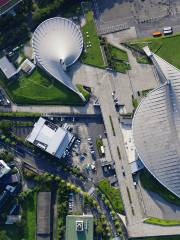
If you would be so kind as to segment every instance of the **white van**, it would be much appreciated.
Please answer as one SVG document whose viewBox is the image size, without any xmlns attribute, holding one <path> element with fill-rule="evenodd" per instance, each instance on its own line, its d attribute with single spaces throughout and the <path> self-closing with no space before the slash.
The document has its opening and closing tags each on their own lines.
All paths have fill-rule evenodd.
<svg viewBox="0 0 180 240">
<path fill-rule="evenodd" d="M 172 27 L 164 27 L 163 30 L 164 35 L 169 35 L 173 33 L 173 31 Z"/>
</svg>

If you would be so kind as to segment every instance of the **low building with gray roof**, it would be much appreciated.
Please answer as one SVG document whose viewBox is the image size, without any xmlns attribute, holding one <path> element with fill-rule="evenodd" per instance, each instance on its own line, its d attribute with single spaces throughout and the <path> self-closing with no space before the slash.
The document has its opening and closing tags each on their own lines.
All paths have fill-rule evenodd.
<svg viewBox="0 0 180 240">
<path fill-rule="evenodd" d="M 15 67 L 9 60 L 6 56 L 2 56 L 4 57 L 0 58 L 0 69 L 6 77 L 7 79 L 11 79 L 13 77 L 17 74 L 17 69 Z"/>
<path fill-rule="evenodd" d="M 50 222 L 51 216 L 51 192 L 40 192 L 38 193 L 37 204 L 37 234 L 36 239 L 38 240 L 42 240 L 42 239 L 46 240 L 50 240 L 51 236 L 51 226 Z"/>
</svg>

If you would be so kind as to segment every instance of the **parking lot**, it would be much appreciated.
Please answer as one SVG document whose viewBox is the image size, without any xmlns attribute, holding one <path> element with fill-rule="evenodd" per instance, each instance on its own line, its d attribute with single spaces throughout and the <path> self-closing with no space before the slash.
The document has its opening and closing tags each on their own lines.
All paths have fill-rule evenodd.
<svg viewBox="0 0 180 240">
<path fill-rule="evenodd" d="M 72 192 L 70 194 L 69 192 L 68 198 L 68 202 L 69 212 L 72 214 L 81 214 L 84 212 L 82 211 L 83 205 L 83 198 L 81 194 Z"/>
<path fill-rule="evenodd" d="M 97 182 L 103 178 L 105 177 L 112 178 L 112 175 L 113 177 L 115 173 L 114 169 L 112 172 L 111 165 L 112 163 L 110 154 L 109 149 L 108 142 L 106 136 L 104 125 L 102 121 L 98 121 L 96 122 L 85 122 L 87 123 L 80 122 L 76 122 L 72 123 L 72 122 L 65 123 L 63 124 L 68 124 L 68 128 L 69 127 L 76 138 L 76 139 L 69 152 L 67 156 L 66 157 L 70 163 L 82 170 L 92 181 Z M 106 166 L 108 165 L 109 166 L 105 168 L 106 170 L 107 171 L 103 171 L 102 164 L 103 166 L 103 159 L 101 155 L 100 157 L 98 150 L 97 151 L 96 140 L 98 139 L 102 139 L 106 144 L 105 149 L 105 153 L 109 153 L 104 157 L 107 158 L 108 164 L 106 162 L 105 166 Z"/>
<path fill-rule="evenodd" d="M 86 173 L 90 178 L 94 179 L 99 178 L 97 179 L 102 178 L 102 171 L 100 162 L 99 157 L 96 146 L 96 138 L 100 136 L 104 136 L 104 127 L 103 123 L 75 123 L 77 124 L 69 125 L 73 127 L 73 132 L 77 138 L 72 148 L 72 152 L 70 156 L 70 157 L 72 161 L 73 165 L 78 167 Z"/>
<path fill-rule="evenodd" d="M 92 168 L 89 166 L 92 164 L 94 164 L 96 157 L 93 144 L 92 146 L 91 144 L 91 149 L 87 139 L 89 138 L 88 132 L 87 125 L 83 124 L 75 124 L 73 127 L 73 132 L 76 136 L 78 138 L 73 146 L 72 151 L 72 160 L 74 165 L 79 167 L 82 171 L 82 169 L 89 171 L 87 170 Z M 93 153 L 93 154 L 91 153 L 92 151 Z"/>
<path fill-rule="evenodd" d="M 107 33 L 113 31 L 114 26 L 118 26 L 125 25 L 129 27 L 135 26 L 137 31 L 138 36 L 141 37 L 151 35 L 153 31 L 161 30 L 165 26 L 174 26 L 176 31 L 180 31 L 180 26 L 179 22 L 180 14 L 180 2 L 177 0 L 162 0 L 158 1 L 154 0 L 145 1 L 139 0 L 131 0 L 127 1 L 123 0 L 115 0 L 111 1 L 105 0 L 94 0 L 94 9 L 97 20 L 98 25 L 100 25 L 100 29 L 108 29 Z"/>
</svg>

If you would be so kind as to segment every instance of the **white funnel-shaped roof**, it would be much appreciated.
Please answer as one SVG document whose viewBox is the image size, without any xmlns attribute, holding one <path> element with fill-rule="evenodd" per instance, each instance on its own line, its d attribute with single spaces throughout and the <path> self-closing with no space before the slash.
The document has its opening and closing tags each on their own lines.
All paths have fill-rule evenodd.
<svg viewBox="0 0 180 240">
<path fill-rule="evenodd" d="M 56 17 L 48 19 L 40 24 L 36 29 L 34 33 L 32 43 L 35 56 L 37 62 L 51 75 L 59 81 L 75 92 L 79 94 L 82 99 L 84 98 L 78 91 L 72 83 L 70 78 L 65 72 L 66 67 L 71 65 L 78 59 L 81 54 L 83 47 L 83 39 L 82 34 L 78 26 L 71 21 L 60 17 Z"/>
</svg>

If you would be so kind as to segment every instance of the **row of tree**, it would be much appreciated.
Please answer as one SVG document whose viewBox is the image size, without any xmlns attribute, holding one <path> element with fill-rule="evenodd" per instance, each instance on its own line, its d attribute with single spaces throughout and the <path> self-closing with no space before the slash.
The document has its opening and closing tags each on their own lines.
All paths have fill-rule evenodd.
<svg viewBox="0 0 180 240">
<path fill-rule="evenodd" d="M 16 15 L 9 14 L 5 14 L 0 17 L 0 50 L 4 49 L 8 49 L 8 47 L 15 47 L 25 42 L 29 39 L 30 35 L 30 31 L 34 29 L 39 23 L 48 18 L 55 16 L 59 14 L 63 14 L 63 12 L 75 5 L 80 4 L 79 0 L 34 0 L 36 1 L 28 0 L 24 0 L 19 4 L 15 8 Z"/>
</svg>

